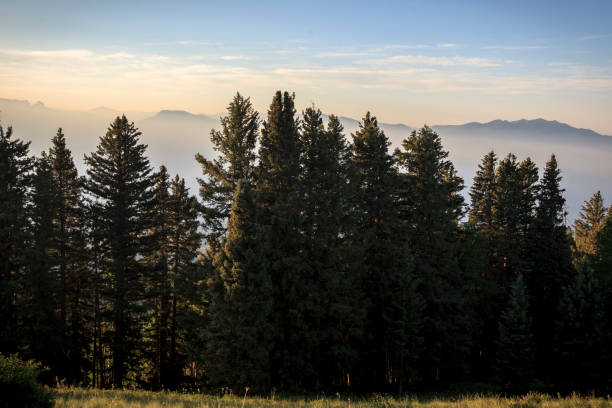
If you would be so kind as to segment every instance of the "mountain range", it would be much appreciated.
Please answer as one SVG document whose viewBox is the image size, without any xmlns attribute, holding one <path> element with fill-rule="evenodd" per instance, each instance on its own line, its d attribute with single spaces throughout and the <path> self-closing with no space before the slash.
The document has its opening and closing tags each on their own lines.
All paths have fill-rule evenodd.
<svg viewBox="0 0 612 408">
<path fill-rule="evenodd" d="M 430 126 L 441 135 L 445 150 L 449 151 L 449 156 L 468 188 L 482 156 L 491 150 L 495 151 L 500 158 L 511 152 L 521 160 L 529 155 L 542 169 L 552 153 L 556 154 L 562 173 L 570 222 L 577 215 L 584 200 L 599 189 L 609 205 L 612 200 L 612 137 L 602 135 L 592 130 L 576 128 L 555 120 L 536 119 L 532 120 L 521 119 L 516 121 L 494 120 L 486 123 L 472 122 L 460 125 L 438 125 Z M 209 137 L 211 128 L 219 128 L 219 117 L 192 113 L 180 110 L 162 110 L 158 112 L 125 112 L 128 119 L 133 120 L 142 133 L 142 141 L 148 145 L 148 155 L 154 167 L 164 163 L 171 173 L 178 173 L 185 178 L 193 193 L 198 192 L 196 179 L 202 173 L 193 157 L 198 152 L 207 157 L 216 155 Z M 100 137 L 115 117 L 124 113 L 111 108 L 101 107 L 89 110 L 73 111 L 49 108 L 42 103 L 0 98 L 0 125 L 13 126 L 16 137 L 32 141 L 31 152 L 37 154 L 48 148 L 51 138 L 61 126 L 80 170 L 84 174 L 83 155 L 94 150 Z M 378 123 L 391 141 L 392 148 L 401 147 L 401 142 L 416 128 L 404 124 Z M 359 120 L 340 116 L 347 137 L 359 128 Z"/>
</svg>

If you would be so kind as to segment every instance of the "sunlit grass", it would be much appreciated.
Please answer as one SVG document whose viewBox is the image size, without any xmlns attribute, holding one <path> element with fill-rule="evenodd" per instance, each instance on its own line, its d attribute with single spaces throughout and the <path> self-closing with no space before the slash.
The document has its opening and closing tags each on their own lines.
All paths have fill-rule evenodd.
<svg viewBox="0 0 612 408">
<path fill-rule="evenodd" d="M 455 398 L 419 398 L 411 396 L 397 397 L 376 394 L 372 396 L 357 399 L 344 396 L 324 396 L 309 398 L 289 397 L 247 397 L 235 395 L 226 395 L 220 396 L 205 394 L 194 394 L 171 392 L 128 391 L 118 390 L 92 390 L 75 388 L 57 389 L 56 408 L 158 408 L 162 407 L 173 408 L 248 408 L 271 407 L 306 408 L 392 408 L 396 407 L 431 408 L 552 408 L 579 408 L 612 407 L 611 398 L 583 397 L 577 395 L 561 398 L 532 393 L 521 397 L 508 398 L 495 396 L 484 396 L 474 395 Z"/>
</svg>

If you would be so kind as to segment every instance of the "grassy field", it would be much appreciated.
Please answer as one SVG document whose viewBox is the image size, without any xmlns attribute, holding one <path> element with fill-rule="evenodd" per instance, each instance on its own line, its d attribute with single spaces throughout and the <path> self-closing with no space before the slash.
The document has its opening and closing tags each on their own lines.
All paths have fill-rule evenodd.
<svg viewBox="0 0 612 408">
<path fill-rule="evenodd" d="M 255 397 L 243 397 L 235 395 L 216 396 L 203 394 L 189 394 L 166 392 L 156 393 L 144 391 L 96 390 L 78 389 L 61 389 L 57 391 L 56 408 L 104 408 L 108 407 L 121 408 L 260 408 L 268 407 L 307 408 L 392 408 L 396 407 L 435 408 L 519 408 L 553 407 L 557 408 L 612 407 L 612 399 L 574 396 L 565 398 L 555 398 L 538 394 L 531 394 L 521 397 L 512 398 L 481 396 L 469 396 L 451 399 L 405 397 L 399 398 L 379 395 L 353 400 L 346 397 L 330 396 L 306 399 L 301 398 Z"/>
</svg>

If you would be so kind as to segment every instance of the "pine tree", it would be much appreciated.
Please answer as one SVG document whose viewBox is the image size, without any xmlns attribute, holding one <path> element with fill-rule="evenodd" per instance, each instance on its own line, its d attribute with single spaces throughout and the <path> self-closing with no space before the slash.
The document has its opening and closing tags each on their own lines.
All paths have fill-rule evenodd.
<svg viewBox="0 0 612 408">
<path fill-rule="evenodd" d="M 470 189 L 470 196 L 472 203 L 469 215 L 469 220 L 478 230 L 483 232 L 487 236 L 492 236 L 494 227 L 493 224 L 493 212 L 495 185 L 495 175 L 497 164 L 497 158 L 494 152 L 492 151 L 483 157 L 482 163 L 478 165 L 478 169 L 474 178 L 472 186 Z"/>
<path fill-rule="evenodd" d="M 156 175 L 156 182 L 154 190 L 154 199 L 152 211 L 152 227 L 150 231 L 150 252 L 145 259 L 149 271 L 148 275 L 147 295 L 152 308 L 150 335 L 152 344 L 151 356 L 152 362 L 152 384 L 155 389 L 160 389 L 167 383 L 169 336 L 169 318 L 170 310 L 169 305 L 170 289 L 171 285 L 169 273 L 169 253 L 168 244 L 170 219 L 169 198 L 169 191 L 170 181 L 166 167 L 162 165 Z"/>
<path fill-rule="evenodd" d="M 596 252 L 596 240 L 597 234 L 605 219 L 607 210 L 605 207 L 600 191 L 598 191 L 582 206 L 578 217 L 574 222 L 574 236 L 579 256 L 593 256 Z"/>
<path fill-rule="evenodd" d="M 107 249 L 105 256 L 105 288 L 104 299 L 109 308 L 108 318 L 112 324 L 110 346 L 112 354 L 112 378 L 115 387 L 122 387 L 137 346 L 138 335 L 137 315 L 141 310 L 144 295 L 143 282 L 143 268 L 138 258 L 147 252 L 146 233 L 151 226 L 150 211 L 154 194 L 153 188 L 155 181 L 149 162 L 145 155 L 146 145 L 139 143 L 140 132 L 123 116 L 116 118 L 100 141 L 96 151 L 85 156 L 88 178 L 86 185 L 87 191 L 97 200 L 96 209 Z"/>
<path fill-rule="evenodd" d="M 565 213 L 564 208 L 565 200 L 562 195 L 564 191 L 560 186 L 561 178 L 556 159 L 553 154 L 550 160 L 546 165 L 543 176 L 538 187 L 538 204 L 530 233 L 529 252 L 528 256 L 531 270 L 525 277 L 530 294 L 530 302 L 534 324 L 534 332 L 536 345 L 538 349 L 538 373 L 545 376 L 547 370 L 554 371 L 553 363 L 548 360 L 553 358 L 550 353 L 551 336 L 556 308 L 562 293 L 563 287 L 569 284 L 569 280 L 573 272 L 570 243 L 563 223 Z"/>
<path fill-rule="evenodd" d="M 272 359 L 273 384 L 278 385 L 289 384 L 293 386 L 298 385 L 300 376 L 306 362 L 301 357 L 301 334 L 305 323 L 299 314 L 298 301 L 306 296 L 303 275 L 303 261 L 300 253 L 301 241 L 299 232 L 301 211 L 298 178 L 300 169 L 299 122 L 295 116 L 294 97 L 287 92 L 282 93 L 278 91 L 274 96 L 268 112 L 268 116 L 263 125 L 259 154 L 259 164 L 256 170 L 256 200 L 260 210 L 261 222 L 264 228 L 265 239 L 270 243 L 267 259 L 270 265 L 275 301 L 273 317 L 275 338 Z"/>
<path fill-rule="evenodd" d="M 200 184 L 200 194 L 204 204 L 202 208 L 204 219 L 204 225 L 207 231 L 209 241 L 217 239 L 225 233 L 225 223 L 230 213 L 233 195 L 240 179 L 251 181 L 255 164 L 255 148 L 259 132 L 259 115 L 253 108 L 249 98 L 245 98 L 238 92 L 227 108 L 227 116 L 220 118 L 222 131 L 211 130 L 211 140 L 219 156 L 213 160 L 209 160 L 197 153 L 196 159 L 202 167 L 204 178 L 197 180 Z"/>
<path fill-rule="evenodd" d="M 518 221 L 519 233 L 524 236 L 527 236 L 532 223 L 533 223 L 536 209 L 536 202 L 539 198 L 541 185 L 537 184 L 539 179 L 538 173 L 538 169 L 534 162 L 528 157 L 522 161 L 518 167 L 518 169 L 521 185 L 521 198 L 519 202 L 519 207 L 520 211 Z"/>
<path fill-rule="evenodd" d="M 269 267 L 266 258 L 266 244 L 262 237 L 261 227 L 257 222 L 257 210 L 252 191 L 247 181 L 241 181 L 237 188 L 228 227 L 227 236 L 222 250 L 215 254 L 214 262 L 215 274 L 209 281 L 210 311 L 210 338 L 208 344 L 209 367 L 211 379 L 216 383 L 240 390 L 249 387 L 262 391 L 270 387 L 270 354 L 272 350 L 273 325 L 271 319 L 273 304 L 273 290 Z"/>
<path fill-rule="evenodd" d="M 606 326 L 609 329 L 612 325 L 612 211 L 608 210 L 607 215 L 597 233 L 595 238 L 596 248 L 595 254 L 592 258 L 592 262 L 595 275 L 603 293 L 603 299 L 605 312 Z M 609 367 L 612 367 L 612 348 L 608 342 L 607 355 L 603 359 L 605 366 L 609 368 L 603 372 L 610 379 L 612 372 Z M 609 335 L 608 340 L 611 340 Z"/>
<path fill-rule="evenodd" d="M 194 262 L 199 251 L 202 235 L 199 231 L 198 206 L 196 198 L 189 194 L 189 190 L 185 185 L 185 180 L 176 175 L 170 184 L 169 212 L 168 257 L 170 280 L 169 305 L 169 323 L 168 377 L 164 385 L 174 388 L 178 387 L 189 354 L 194 355 L 192 342 L 193 332 L 199 331 L 202 324 L 201 313 L 194 310 L 201 306 L 201 294 L 204 290 L 204 280 L 201 271 Z"/>
<path fill-rule="evenodd" d="M 86 308 L 90 307 L 88 299 L 90 277 L 87 270 L 86 257 L 83 204 L 81 195 L 82 191 L 83 179 L 79 177 L 70 151 L 67 147 L 65 137 L 60 128 L 52 140 L 52 145 L 47 155 L 53 184 L 54 194 L 52 221 L 54 226 L 52 250 L 57 260 L 57 272 L 60 285 L 58 294 L 62 324 L 65 329 L 64 337 L 67 347 L 67 356 L 68 362 L 65 377 L 70 383 L 80 383 L 84 380 L 85 372 L 88 367 L 87 352 L 89 339 L 86 326 L 89 314 Z"/>
<path fill-rule="evenodd" d="M 501 287 L 507 288 L 519 273 L 528 273 L 528 263 L 525 256 L 529 251 L 528 232 L 532 222 L 536 198 L 538 171 L 529 157 L 518 164 L 515 155 L 509 153 L 506 158 L 501 161 L 497 169 L 494 195 L 493 200 L 493 220 L 495 227 L 495 231 L 492 254 L 494 258 L 490 263 L 498 272 Z"/>
<path fill-rule="evenodd" d="M 383 313 L 382 318 L 387 326 L 385 346 L 385 353 L 388 359 L 387 382 L 397 385 L 397 390 L 400 394 L 404 392 L 406 384 L 415 382 L 420 379 L 418 370 L 419 360 L 424 347 L 423 340 L 423 329 L 425 302 L 419 291 L 419 281 L 412 269 L 405 270 L 395 268 L 390 271 L 395 275 L 388 276 L 384 283 L 384 292 L 390 295 Z M 405 251 L 404 257 L 409 257 L 409 252 Z M 410 265 L 410 260 L 406 259 L 405 263 Z"/>
<path fill-rule="evenodd" d="M 411 273 L 412 259 L 406 241 L 401 234 L 399 218 L 399 208 L 396 201 L 399 178 L 395 166 L 396 160 L 388 151 L 390 142 L 378 125 L 377 119 L 368 112 L 363 119 L 357 132 L 353 134 L 352 181 L 354 192 L 352 220 L 356 226 L 352 239 L 355 253 L 361 263 L 361 290 L 365 297 L 363 306 L 367 312 L 364 329 L 366 336 L 362 344 L 361 364 L 363 372 L 359 381 L 370 386 L 380 386 L 386 383 L 401 383 L 413 373 L 413 367 L 409 367 L 410 358 L 418 354 L 418 350 L 397 349 L 410 341 L 407 338 L 410 324 L 407 320 L 410 316 L 408 294 L 412 284 L 406 276 Z M 405 356 L 402 352 L 410 352 L 412 356 Z"/>
<path fill-rule="evenodd" d="M 606 378 L 602 375 L 605 371 L 609 348 L 609 337 L 604 316 L 604 308 L 602 296 L 602 289 L 592 270 L 587 264 L 583 263 L 578 268 L 570 282 L 564 289 L 557 308 L 557 317 L 554 327 L 555 331 L 554 344 L 556 355 L 560 362 L 556 367 L 554 378 L 564 390 L 575 390 L 590 391 L 602 386 Z"/>
<path fill-rule="evenodd" d="M 0 126 L 0 297 L 0 352 L 6 354 L 13 353 L 18 350 L 19 338 L 15 335 L 18 331 L 18 324 L 16 304 L 20 282 L 23 276 L 26 259 L 25 251 L 28 245 L 28 218 L 26 206 L 34 163 L 34 159 L 29 156 L 29 144 L 13 137 L 13 131 L 11 127 L 5 130 Z"/>
<path fill-rule="evenodd" d="M 463 187 L 463 180 L 457 175 L 453 165 L 448 159 L 448 152 L 443 150 L 440 136 L 427 126 L 414 132 L 402 144 L 403 150 L 396 152 L 404 179 L 404 186 L 400 194 L 403 221 L 405 225 L 409 244 L 413 254 L 416 275 L 421 283 L 420 291 L 425 302 L 423 332 L 425 348 L 420 361 L 421 374 L 426 381 L 435 381 L 453 378 L 464 371 L 468 352 L 471 344 L 470 307 L 464 298 L 467 280 L 458 265 L 459 235 L 458 222 L 463 213 L 463 199 L 460 193 Z"/>
<path fill-rule="evenodd" d="M 21 329 L 19 334 L 26 356 L 41 362 L 53 369 L 47 375 L 47 380 L 56 376 L 64 377 L 67 352 L 65 345 L 65 323 L 61 315 L 62 285 L 56 270 L 58 258 L 55 252 L 55 232 L 54 220 L 56 212 L 57 191 L 55 187 L 48 157 L 44 154 L 37 160 L 32 181 L 32 204 L 29 212 L 31 221 L 31 239 L 29 243 L 26 272 L 23 277 L 19 307 L 21 316 L 20 323 Z"/>
<path fill-rule="evenodd" d="M 492 150 L 483 157 L 482 161 L 479 165 L 470 190 L 471 206 L 469 214 L 470 227 L 466 226 L 463 231 L 468 243 L 466 249 L 470 252 L 467 268 L 475 268 L 477 279 L 477 291 L 473 294 L 478 305 L 479 316 L 477 320 L 479 329 L 474 345 L 476 350 L 473 354 L 477 355 L 474 365 L 476 375 L 482 378 L 490 378 L 492 370 L 490 358 L 495 347 L 494 341 L 497 336 L 499 316 L 504 305 L 499 299 L 505 297 L 505 292 L 499 269 L 497 238 L 499 236 L 496 215 L 496 200 L 499 196 L 499 191 L 496 186 L 498 162 L 497 157 Z M 473 252 L 475 248 L 479 253 Z"/>
<path fill-rule="evenodd" d="M 110 386 L 112 378 L 109 372 L 107 353 L 108 345 L 107 334 L 110 324 L 108 317 L 108 305 L 104 297 L 107 278 L 105 267 L 106 255 L 109 249 L 109 242 L 105 238 L 105 226 L 102 221 L 103 219 L 104 207 L 99 205 L 89 197 L 84 197 L 83 204 L 84 212 L 84 218 L 82 226 L 87 247 L 86 257 L 88 274 L 90 278 L 89 287 L 90 303 L 89 307 L 90 315 L 89 333 L 91 345 L 90 359 L 91 363 L 91 385 L 95 388 L 105 388 Z"/>
<path fill-rule="evenodd" d="M 497 350 L 495 366 L 498 378 L 505 387 L 513 391 L 526 391 L 533 380 L 534 354 L 534 349 L 531 318 L 529 314 L 529 307 L 525 283 L 520 272 L 511 287 L 510 294 L 507 306 L 503 311 L 499 323 L 499 338 L 497 342 Z"/>
<path fill-rule="evenodd" d="M 330 115 L 327 129 L 323 128 L 322 113 L 312 106 L 304 111 L 300 140 L 302 148 L 300 181 L 303 211 L 301 226 L 304 242 L 303 256 L 305 269 L 308 273 L 303 284 L 311 294 L 300 303 L 307 322 L 303 336 L 304 344 L 302 351 L 305 360 L 310 363 L 308 369 L 301 372 L 305 383 L 314 388 L 330 382 L 344 385 L 346 378 L 346 373 L 354 361 L 356 350 L 353 345 L 362 324 L 355 294 L 357 283 L 351 273 L 352 269 L 346 266 L 352 262 L 350 258 L 350 245 L 342 237 L 349 227 L 347 215 L 350 204 L 349 190 L 347 182 L 350 151 L 343 134 L 343 129 L 337 117 Z"/>
<path fill-rule="evenodd" d="M 612 211 L 608 210 L 607 214 L 601 226 L 597 232 L 595 239 L 595 245 L 596 249 L 593 263 L 599 280 L 611 290 L 610 294 L 612 294 Z M 612 309 L 609 309 L 611 313 L 609 317 L 612 320 Z M 609 300 L 612 301 L 612 296 Z"/>
</svg>

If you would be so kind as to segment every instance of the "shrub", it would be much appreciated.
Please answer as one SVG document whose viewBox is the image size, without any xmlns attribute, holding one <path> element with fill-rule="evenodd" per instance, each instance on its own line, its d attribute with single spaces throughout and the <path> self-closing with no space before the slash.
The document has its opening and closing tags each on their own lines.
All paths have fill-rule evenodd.
<svg viewBox="0 0 612 408">
<path fill-rule="evenodd" d="M 37 378 L 40 371 L 40 364 L 33 361 L 23 361 L 15 355 L 7 357 L 0 354 L 0 408 L 19 407 L 44 408 L 49 408 L 53 407 L 53 394 L 38 383 Z"/>
</svg>

